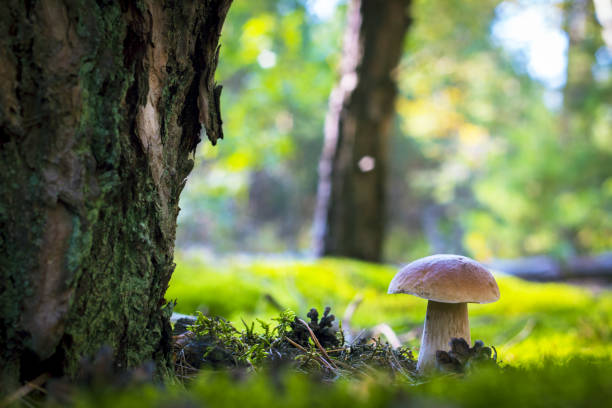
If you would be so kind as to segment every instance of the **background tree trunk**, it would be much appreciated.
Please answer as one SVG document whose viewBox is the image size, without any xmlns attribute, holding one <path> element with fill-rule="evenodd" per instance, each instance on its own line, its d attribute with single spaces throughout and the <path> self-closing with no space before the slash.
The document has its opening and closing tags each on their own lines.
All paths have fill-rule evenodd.
<svg viewBox="0 0 612 408">
<path fill-rule="evenodd" d="M 584 127 L 584 124 L 572 123 L 578 121 L 572 117 L 579 113 L 585 113 L 585 102 L 593 88 L 594 80 L 591 69 L 595 60 L 595 54 L 601 43 L 599 39 L 599 28 L 596 22 L 593 2 L 589 0 L 576 0 L 565 4 L 565 29 L 569 40 L 567 70 L 567 80 L 563 92 L 563 114 L 565 138 L 571 139 L 570 133 L 577 133 L 582 137 L 585 129 L 577 129 L 577 127 Z"/>
<path fill-rule="evenodd" d="M 139 2 L 123 1 L 61 0 L 21 1 L 11 0 L 0 9 L 0 362 L 0 381 L 4 391 L 43 372 L 75 375 L 80 357 L 93 355 L 105 344 L 113 348 L 116 368 L 121 370 L 154 359 L 162 373 L 169 368 L 171 308 L 163 298 L 174 267 L 173 254 L 179 195 L 194 162 L 189 157 L 200 140 L 202 123 L 213 145 L 222 136 L 219 109 L 220 86 L 214 84 L 219 34 L 231 0 L 183 1 L 144 0 Z"/>
<path fill-rule="evenodd" d="M 381 259 L 385 225 L 385 184 L 387 168 L 387 152 L 389 133 L 394 111 L 394 101 L 397 94 L 394 71 L 402 54 L 404 35 L 410 23 L 409 0 L 352 0 L 349 4 L 342 61 L 340 82 L 331 94 L 325 126 L 325 142 L 319 166 L 319 183 L 314 232 L 315 250 L 319 255 L 338 255 L 376 261 Z"/>
</svg>

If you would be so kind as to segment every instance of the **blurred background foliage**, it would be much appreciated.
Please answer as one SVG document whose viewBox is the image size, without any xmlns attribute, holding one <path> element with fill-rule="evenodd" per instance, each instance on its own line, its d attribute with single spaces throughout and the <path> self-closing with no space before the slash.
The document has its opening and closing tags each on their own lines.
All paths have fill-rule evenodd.
<svg viewBox="0 0 612 408">
<path fill-rule="evenodd" d="M 465 0 L 461 2 L 418 0 L 413 5 L 414 24 L 408 34 L 405 53 L 397 73 L 400 89 L 390 157 L 389 216 L 384 258 L 389 261 L 405 261 L 434 252 L 457 252 L 469 254 L 480 260 L 546 254 L 563 257 L 612 249 L 612 84 L 612 51 L 602 42 L 602 28 L 590 2 Z M 226 138 L 215 148 L 202 143 L 196 154 L 197 165 L 182 196 L 177 246 L 204 246 L 215 252 L 308 252 L 316 192 L 317 166 L 322 146 L 324 119 L 339 60 L 346 5 L 343 1 L 263 0 L 234 2 L 223 30 L 218 80 L 223 85 L 222 106 Z M 584 13 L 575 12 L 575 4 L 584 4 Z"/>
</svg>

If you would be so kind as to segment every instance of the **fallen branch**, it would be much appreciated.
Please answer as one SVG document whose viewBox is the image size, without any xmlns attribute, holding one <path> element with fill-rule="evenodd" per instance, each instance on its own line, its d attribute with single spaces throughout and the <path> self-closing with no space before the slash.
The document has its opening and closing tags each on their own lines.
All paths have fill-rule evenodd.
<svg viewBox="0 0 612 408">
<path fill-rule="evenodd" d="M 48 373 L 45 373 L 40 375 L 30 382 L 26 382 L 23 386 L 16 390 L 10 395 L 5 398 L 0 404 L 0 408 L 4 408 L 7 407 L 14 402 L 26 396 L 31 392 L 35 390 L 42 390 L 41 386 L 51 377 Z"/>
<path fill-rule="evenodd" d="M 563 260 L 558 260 L 552 257 L 546 256 L 537 256 L 514 259 L 498 259 L 485 263 L 489 268 L 528 280 L 541 281 L 555 281 L 573 279 L 582 279 L 595 278 L 608 280 L 612 280 L 612 251 L 594 256 L 587 256 L 570 258 Z"/>
</svg>

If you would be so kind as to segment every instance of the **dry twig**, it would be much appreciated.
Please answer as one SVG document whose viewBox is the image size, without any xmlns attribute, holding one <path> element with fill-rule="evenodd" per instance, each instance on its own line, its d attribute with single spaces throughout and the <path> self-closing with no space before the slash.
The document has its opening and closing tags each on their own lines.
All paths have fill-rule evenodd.
<svg viewBox="0 0 612 408">
<path fill-rule="evenodd" d="M 50 373 L 43 373 L 31 381 L 26 383 L 21 387 L 5 398 L 0 404 L 0 408 L 4 408 L 7 407 L 14 402 L 26 396 L 31 392 L 35 390 L 40 390 L 42 385 L 50 378 Z"/>
<path fill-rule="evenodd" d="M 309 332 L 311 337 L 324 356 L 329 360 L 336 370 L 337 368 L 325 350 L 320 343 L 318 339 L 312 330 L 309 326 L 304 320 L 300 319 L 298 319 L 306 328 Z"/>
</svg>

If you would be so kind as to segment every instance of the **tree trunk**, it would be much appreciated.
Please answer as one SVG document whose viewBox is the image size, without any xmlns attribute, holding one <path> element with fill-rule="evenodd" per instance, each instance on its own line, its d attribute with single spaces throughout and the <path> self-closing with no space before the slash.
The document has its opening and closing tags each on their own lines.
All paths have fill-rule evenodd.
<svg viewBox="0 0 612 408">
<path fill-rule="evenodd" d="M 373 261 L 380 261 L 385 225 L 385 187 L 389 133 L 394 111 L 394 102 L 397 91 L 394 71 L 402 54 L 404 35 L 410 23 L 409 8 L 411 0 L 352 0 L 349 4 L 342 61 L 340 82 L 330 95 L 329 110 L 326 118 L 324 147 L 319 166 L 319 183 L 314 232 L 315 250 L 319 255 L 331 255 L 352 257 Z"/>
<path fill-rule="evenodd" d="M 158 0 L 126 1 L 60 0 L 21 1 L 11 0 L 0 9 L 0 243 L 0 382 L 4 391 L 43 372 L 75 376 L 80 358 L 95 354 L 104 344 L 113 348 L 115 365 L 118 371 L 154 359 L 161 374 L 169 368 L 171 308 L 163 297 L 174 268 L 173 253 L 179 195 L 194 164 L 190 156 L 200 140 L 202 123 L 213 145 L 222 136 L 219 109 L 220 88 L 213 79 L 218 57 L 218 37 L 231 0 L 183 1 Z"/>
<path fill-rule="evenodd" d="M 565 17 L 565 29 L 569 39 L 567 73 L 567 80 L 564 89 L 564 118 L 570 116 L 577 111 L 581 111 L 584 107 L 585 100 L 593 86 L 592 66 L 595 60 L 595 54 L 598 41 L 593 41 L 599 34 L 596 29 L 593 3 L 589 0 L 576 0 L 566 4 Z"/>
</svg>

